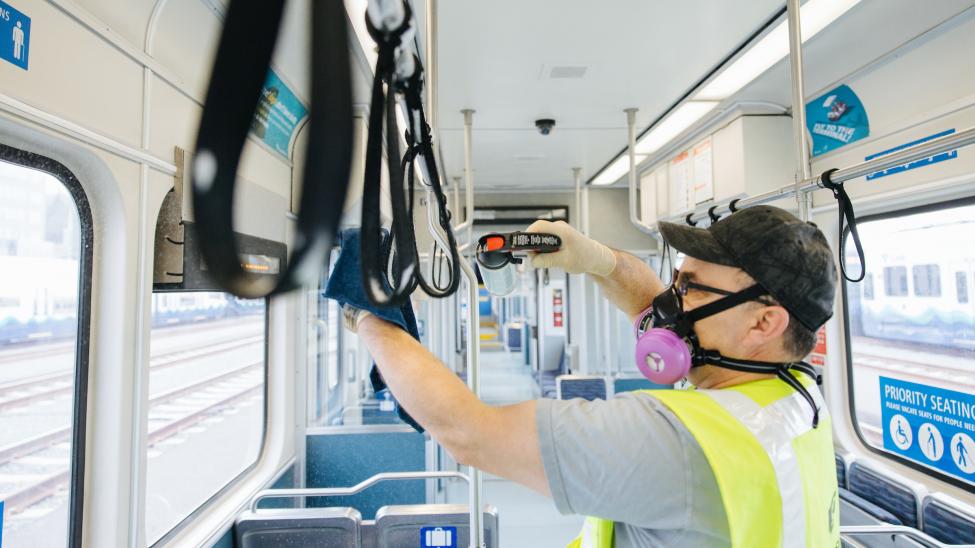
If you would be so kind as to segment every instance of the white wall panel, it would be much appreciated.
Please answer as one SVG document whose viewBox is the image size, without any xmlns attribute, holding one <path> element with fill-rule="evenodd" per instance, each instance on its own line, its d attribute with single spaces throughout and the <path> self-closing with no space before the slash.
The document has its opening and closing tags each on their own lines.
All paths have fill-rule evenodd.
<svg viewBox="0 0 975 548">
<path fill-rule="evenodd" d="M 18 8 L 32 18 L 29 59 L 29 70 L 25 71 L 7 62 L 0 62 L 0 92 L 8 94 L 35 107 L 62 117 L 130 145 L 138 146 L 141 124 L 141 106 L 142 72 L 136 65 L 116 49 L 77 24 L 65 14 L 45 2 L 36 1 L 18 3 Z"/>
</svg>

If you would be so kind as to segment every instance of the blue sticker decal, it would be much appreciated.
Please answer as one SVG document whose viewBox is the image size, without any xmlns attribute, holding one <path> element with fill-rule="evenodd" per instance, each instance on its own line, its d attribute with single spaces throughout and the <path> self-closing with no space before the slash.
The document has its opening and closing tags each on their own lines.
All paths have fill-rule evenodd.
<svg viewBox="0 0 975 548">
<path fill-rule="evenodd" d="M 3 532 L 4 512 L 5 508 L 4 501 L 0 500 L 0 547 L 2 547 Z"/>
<path fill-rule="evenodd" d="M 887 450 L 975 485 L 975 395 L 883 377 L 879 377 L 882 412 L 883 446 Z"/>
<path fill-rule="evenodd" d="M 457 531 L 457 527 L 423 527 L 420 531 L 420 548 L 457 548 L 458 544 Z"/>
<path fill-rule="evenodd" d="M 8 4 L 0 0 L 0 58 L 5 60 L 25 70 L 28 70 L 28 63 L 30 44 L 30 37 L 31 19 Z"/>
<path fill-rule="evenodd" d="M 853 90 L 844 84 L 807 103 L 806 108 L 806 123 L 812 137 L 812 155 L 816 156 L 839 148 L 868 136 L 869 132 L 869 121 L 865 108 Z"/>
<path fill-rule="evenodd" d="M 952 150 L 921 159 L 905 164 L 892 167 L 885 170 L 872 173 L 867 175 L 865 179 L 870 180 L 910 170 L 940 162 L 957 158 L 958 155 L 957 150 Z M 948 135 L 955 133 L 955 128 L 947 130 L 876 153 L 870 155 L 865 157 L 865 161 L 893 153 L 923 143 Z"/>
<path fill-rule="evenodd" d="M 252 134 L 286 159 L 290 159 L 290 147 L 299 123 L 307 116 L 307 109 L 273 70 L 269 70 L 252 122 L 250 130 Z"/>
</svg>

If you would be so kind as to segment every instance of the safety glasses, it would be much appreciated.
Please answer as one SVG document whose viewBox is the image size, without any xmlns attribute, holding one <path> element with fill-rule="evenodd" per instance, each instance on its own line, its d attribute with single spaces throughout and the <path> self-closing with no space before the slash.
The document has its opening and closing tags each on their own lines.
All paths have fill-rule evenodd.
<svg viewBox="0 0 975 548">
<path fill-rule="evenodd" d="M 737 294 L 737 291 L 730 291 L 690 281 L 681 277 L 678 269 L 674 269 L 672 276 L 673 281 L 672 285 L 675 292 L 679 297 L 686 297 L 691 289 L 726 296 L 731 296 Z M 767 299 L 758 298 L 750 300 L 767 306 L 777 306 L 777 304 Z"/>
</svg>

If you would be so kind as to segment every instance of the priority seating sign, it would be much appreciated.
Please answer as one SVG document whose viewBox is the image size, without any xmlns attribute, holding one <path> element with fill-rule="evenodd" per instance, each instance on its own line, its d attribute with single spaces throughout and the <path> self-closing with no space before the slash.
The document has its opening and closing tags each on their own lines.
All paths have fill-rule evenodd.
<svg viewBox="0 0 975 548">
<path fill-rule="evenodd" d="M 975 395 L 884 377 L 879 378 L 882 414 L 883 443 L 884 449 L 962 480 L 975 486 Z"/>
</svg>

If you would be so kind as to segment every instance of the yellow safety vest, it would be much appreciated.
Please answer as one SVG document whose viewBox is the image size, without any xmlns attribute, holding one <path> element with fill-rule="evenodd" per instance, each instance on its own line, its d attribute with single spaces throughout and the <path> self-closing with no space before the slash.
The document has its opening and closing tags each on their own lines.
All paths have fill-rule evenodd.
<svg viewBox="0 0 975 548">
<path fill-rule="evenodd" d="M 819 428 L 811 427 L 812 410 L 802 396 L 778 378 L 756 381 L 718 390 L 650 390 L 645 392 L 659 399 L 677 416 L 698 442 L 714 473 L 727 517 L 732 548 L 775 547 L 839 547 L 839 503 L 830 418 L 821 395 L 815 386 L 808 387 L 820 410 Z M 569 544 L 569 548 L 613 548 L 614 521 L 589 517 L 579 537 Z"/>
</svg>

